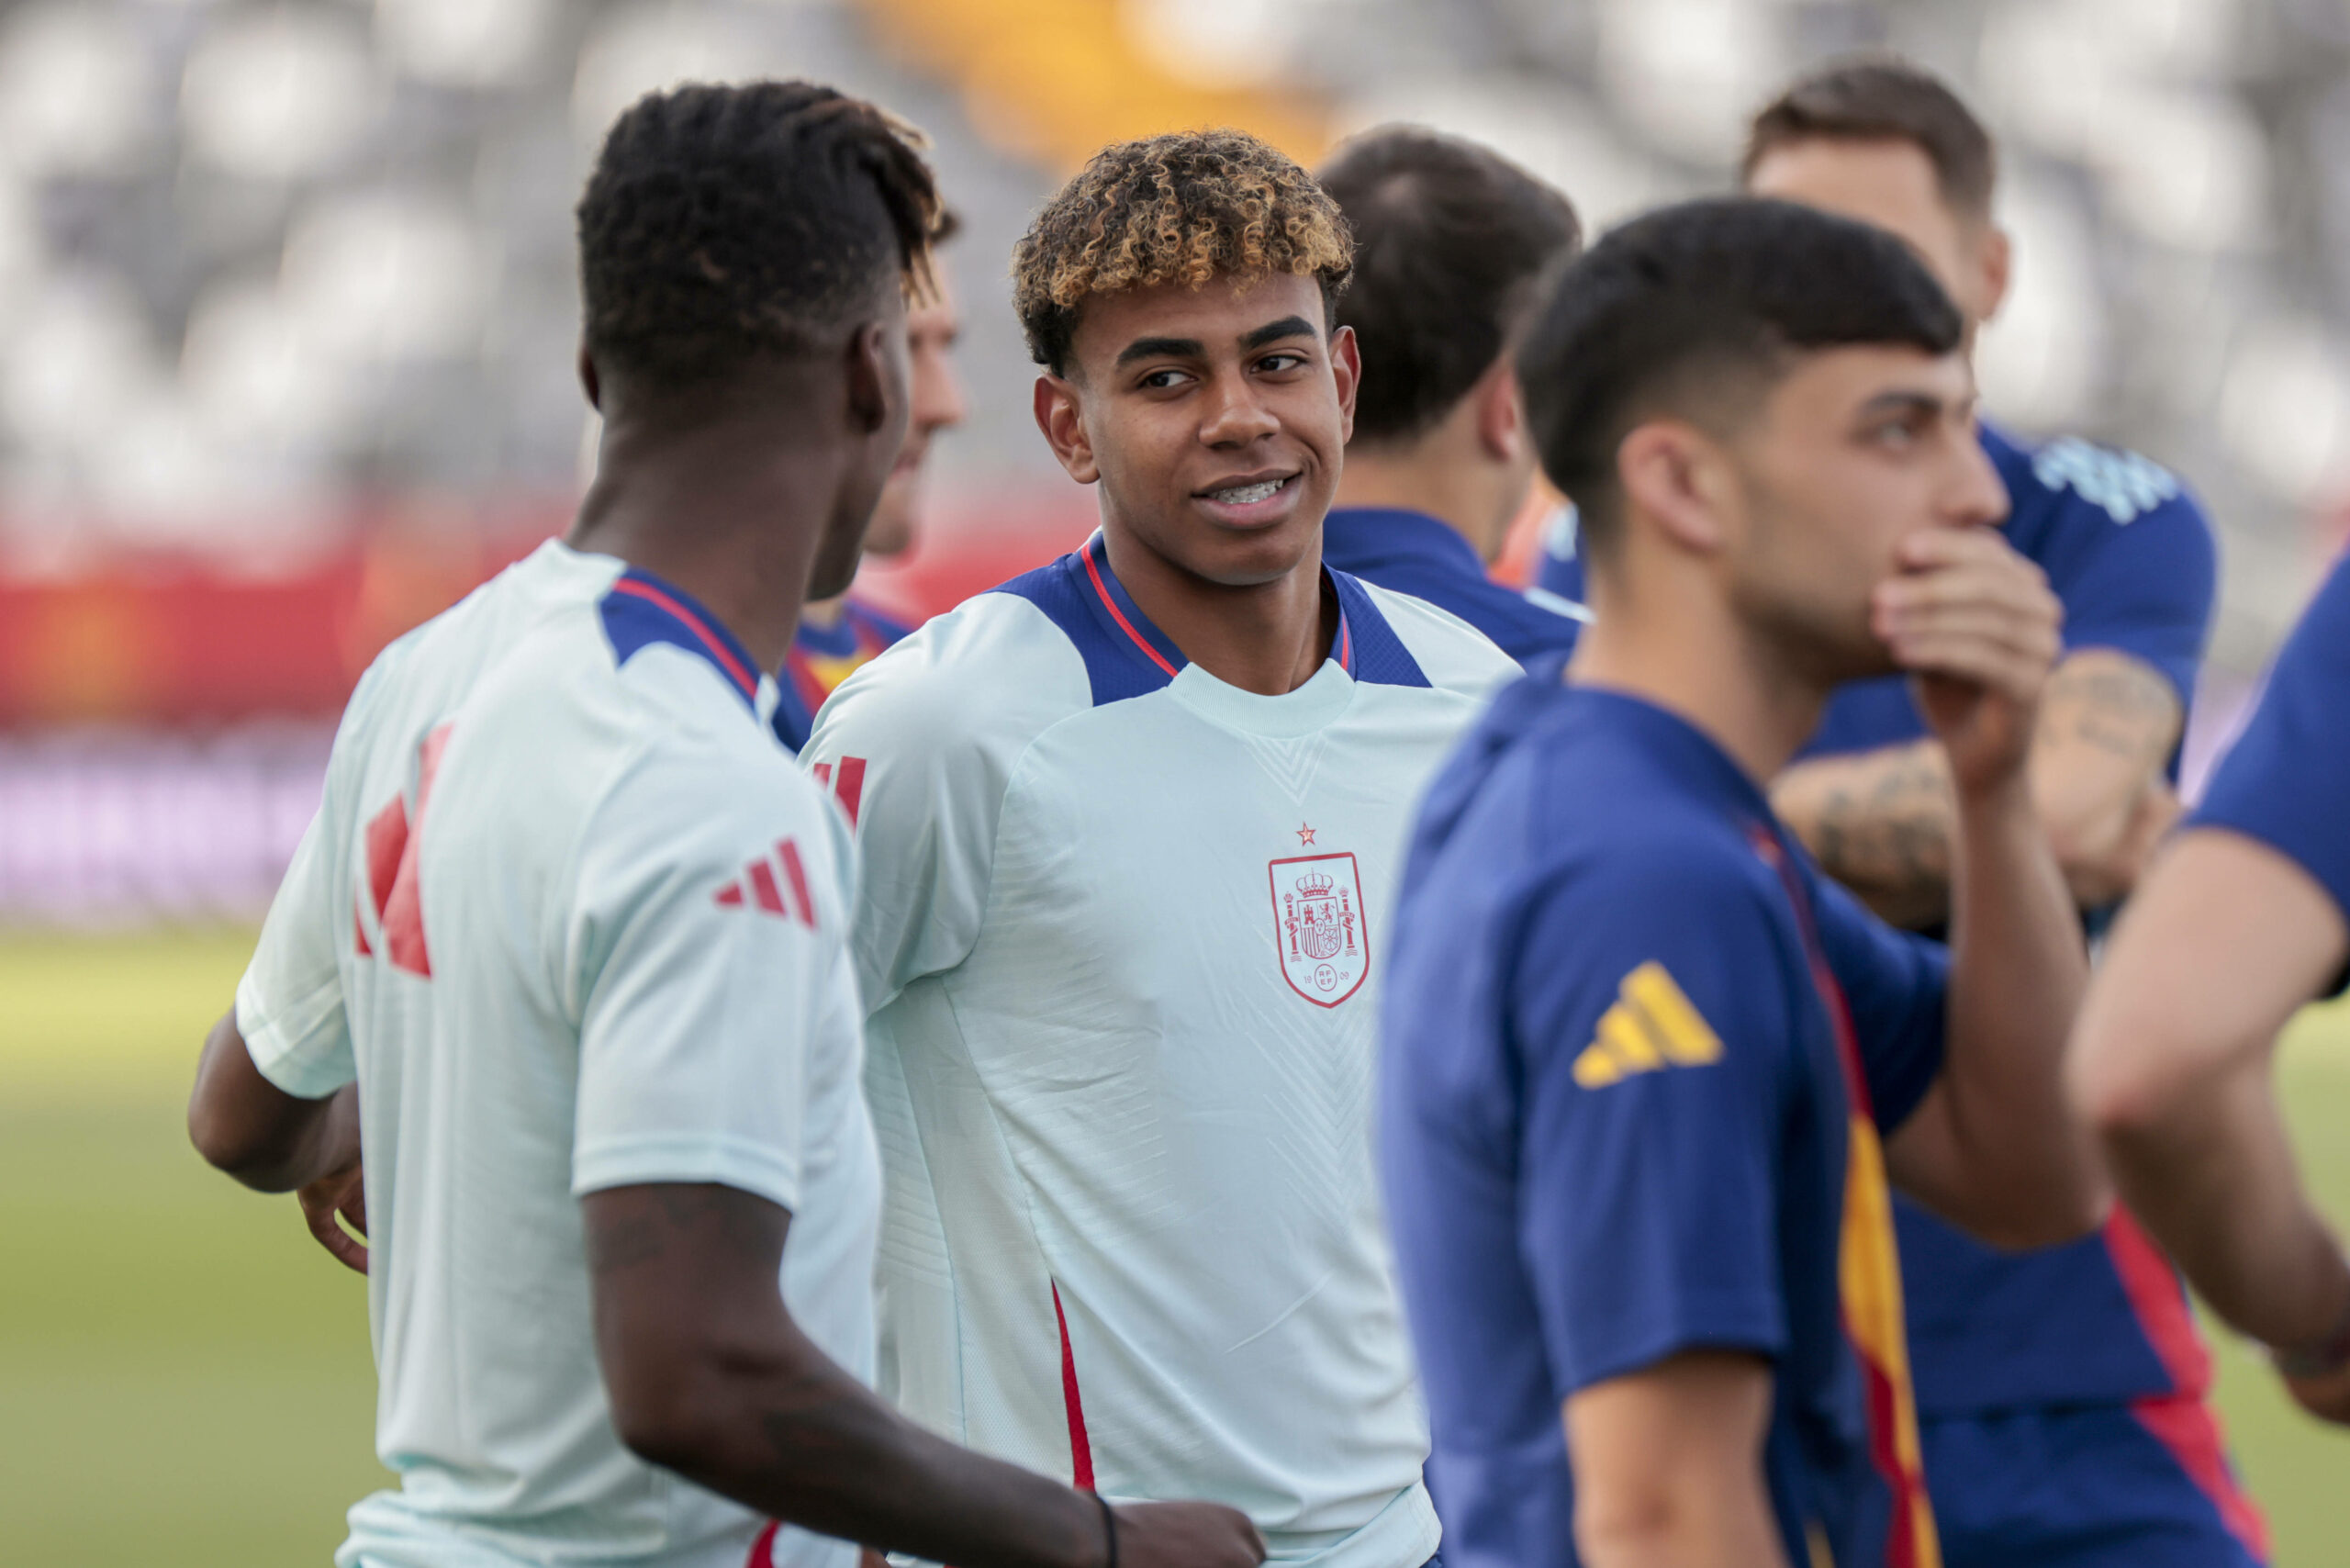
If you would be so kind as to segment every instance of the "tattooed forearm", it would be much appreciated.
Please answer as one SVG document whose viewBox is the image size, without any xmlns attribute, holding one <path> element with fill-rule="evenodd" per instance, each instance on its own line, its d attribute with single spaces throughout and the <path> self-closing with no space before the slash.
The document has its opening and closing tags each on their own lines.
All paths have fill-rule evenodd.
<svg viewBox="0 0 2350 1568">
<path fill-rule="evenodd" d="M 2112 649 L 2088 649 L 2068 656 L 2052 678 L 2042 700 L 2031 762 L 2035 802 L 2076 900 L 2084 908 L 2099 907 L 2124 895 L 2177 809 L 2164 769 L 2179 735 L 2184 711 L 2166 679 L 2144 662 Z M 1935 924 L 1948 918 L 1953 801 L 1946 763 L 1936 742 L 1925 740 L 1874 751 L 1800 763 L 1783 773 L 1772 790 L 1774 806 L 1827 870 L 1886 919 L 1913 928 Z"/>
<path fill-rule="evenodd" d="M 1784 773 L 1773 791 L 1774 806 L 1826 869 L 1889 922 L 1910 926 L 1930 925 L 1944 918 L 1948 906 L 1953 798 L 1946 764 L 1936 743 L 1925 741 L 1874 752 L 1802 763 Z"/>
<path fill-rule="evenodd" d="M 2067 660 L 2051 678 L 2044 697 L 2036 739 L 2035 766 L 2047 767 L 2050 754 L 2076 742 L 2143 769 L 2159 767 L 2177 741 L 2183 718 L 2182 705 L 2167 681 L 2156 671 L 2134 658 L 2111 650 L 2088 650 Z"/>
<path fill-rule="evenodd" d="M 2184 709 L 2170 683 L 2149 665 L 2113 649 L 2091 649 L 2071 655 L 2052 678 L 2043 704 L 2033 752 L 2033 785 L 2039 811 L 2077 902 L 2094 908 L 2121 898 L 2133 887 L 2148 854 L 2177 812 L 2165 766 L 2183 729 Z"/>
</svg>

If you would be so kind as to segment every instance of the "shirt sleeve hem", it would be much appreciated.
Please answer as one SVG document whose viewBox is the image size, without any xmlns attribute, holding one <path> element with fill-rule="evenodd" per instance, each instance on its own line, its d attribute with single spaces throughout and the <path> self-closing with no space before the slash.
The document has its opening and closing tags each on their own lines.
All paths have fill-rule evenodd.
<svg viewBox="0 0 2350 1568">
<path fill-rule="evenodd" d="M 711 1183 L 733 1187 L 792 1211 L 800 1203 L 800 1172 L 797 1160 L 741 1137 L 692 1134 L 655 1134 L 609 1141 L 575 1151 L 572 1189 L 575 1198 L 618 1187 L 652 1184 Z"/>
<path fill-rule="evenodd" d="M 316 1048 L 316 1038 L 306 1041 L 286 1031 L 260 1003 L 250 974 L 239 985 L 235 1001 L 236 1025 L 252 1062 L 263 1078 L 281 1091 L 298 1099 L 323 1099 L 354 1081 L 345 1062 L 335 1060 L 330 1051 L 322 1059 Z"/>
<path fill-rule="evenodd" d="M 1758 1296 L 1723 1299 L 1707 1311 L 1650 1326 L 1646 1330 L 1580 1358 L 1557 1390 L 1561 1400 L 1606 1381 L 1638 1372 L 1682 1352 L 1707 1350 L 1751 1352 L 1773 1360 L 1785 1350 L 1785 1327 L 1775 1302 Z"/>
<path fill-rule="evenodd" d="M 2346 921 L 2350 921 L 2350 887 L 2319 870 L 2317 861 L 2324 857 L 2314 854 L 2301 833 L 2286 829 L 2277 823 L 2237 811 L 2233 801 L 2219 801 L 2209 797 L 2190 814 L 2185 826 L 2190 829 L 2215 829 L 2232 833 L 2260 845 L 2292 862 L 2322 890 Z"/>
</svg>

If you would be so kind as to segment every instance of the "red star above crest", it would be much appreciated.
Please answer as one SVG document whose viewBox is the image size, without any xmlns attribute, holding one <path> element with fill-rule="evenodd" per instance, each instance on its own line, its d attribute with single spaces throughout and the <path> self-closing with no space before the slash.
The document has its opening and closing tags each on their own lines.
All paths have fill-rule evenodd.
<svg viewBox="0 0 2350 1568">
<path fill-rule="evenodd" d="M 1315 841 L 1315 830 L 1309 825 L 1303 825 L 1296 831 L 1301 840 L 1301 846 L 1306 846 L 1313 845 Z"/>
</svg>

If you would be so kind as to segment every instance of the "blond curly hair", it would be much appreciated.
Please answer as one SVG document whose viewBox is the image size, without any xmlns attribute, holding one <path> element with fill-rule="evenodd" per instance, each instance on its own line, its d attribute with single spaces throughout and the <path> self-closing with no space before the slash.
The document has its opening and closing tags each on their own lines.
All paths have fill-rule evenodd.
<svg viewBox="0 0 2350 1568">
<path fill-rule="evenodd" d="M 1219 274 L 1248 277 L 1279 272 L 1318 278 L 1327 311 L 1351 276 L 1352 235 L 1337 207 L 1307 172 L 1274 148 L 1239 130 L 1214 129 L 1157 136 L 1113 145 L 1097 153 L 1040 212 L 1015 248 L 1013 265 L 1015 302 L 1033 358 L 1057 375 L 1063 372 L 1080 307 L 1089 296 L 1175 282 L 1199 287 Z"/>
</svg>

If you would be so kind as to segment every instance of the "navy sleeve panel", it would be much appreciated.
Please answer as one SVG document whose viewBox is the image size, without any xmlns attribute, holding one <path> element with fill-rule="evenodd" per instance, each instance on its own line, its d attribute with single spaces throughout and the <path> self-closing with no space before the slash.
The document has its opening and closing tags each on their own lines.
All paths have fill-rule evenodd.
<svg viewBox="0 0 2350 1568">
<path fill-rule="evenodd" d="M 1907 1120 L 1942 1070 L 1944 1043 L 1949 951 L 1941 942 L 1888 925 L 1828 877 L 1809 877 L 1821 949 L 1842 991 L 1854 1027 L 1876 1125 L 1888 1133 Z"/>
<path fill-rule="evenodd" d="M 2216 596 L 2217 552 L 2212 529 L 2200 503 L 2175 476 L 2143 456 L 2060 439 L 2030 454 L 1996 453 L 2016 503 L 2009 533 L 2018 549 L 2042 565 L 2065 609 L 2065 642 L 2069 650 L 2107 646 L 2142 659 L 2164 674 L 2183 703 L 2190 702 Z"/>
<path fill-rule="evenodd" d="M 1798 1038 L 1787 988 L 1785 947 L 1751 871 L 1700 846 L 1621 852 L 1609 866 L 1547 886 L 1525 913 L 1509 982 L 1510 1031 L 1523 1076 L 1519 1249 L 1536 1294 L 1559 1397 L 1699 1346 L 1778 1353 L 1789 1336 L 1778 1257 L 1781 1148 Z"/>
<path fill-rule="evenodd" d="M 2275 661 L 2252 719 L 2217 769 L 2192 820 L 2195 825 L 2228 828 L 2266 844 L 2299 863 L 2325 889 L 2350 920 L 2350 557 L 2336 566 Z"/>
</svg>

